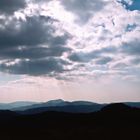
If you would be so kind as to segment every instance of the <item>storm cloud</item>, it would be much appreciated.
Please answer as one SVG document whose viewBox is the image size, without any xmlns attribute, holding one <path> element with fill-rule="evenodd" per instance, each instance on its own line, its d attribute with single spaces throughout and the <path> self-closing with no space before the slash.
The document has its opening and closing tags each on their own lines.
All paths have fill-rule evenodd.
<svg viewBox="0 0 140 140">
<path fill-rule="evenodd" d="M 8 61 L 0 65 L 1 71 L 13 74 L 23 74 L 36 76 L 41 75 L 48 75 L 52 73 L 52 74 L 59 73 L 60 73 L 66 70 L 64 68 L 63 66 L 68 64 L 68 63 L 60 59 L 54 58 L 47 58 L 45 59 L 39 59 L 35 60 L 33 59 L 28 61 L 26 60 L 20 60 L 16 62 L 12 62 Z"/>
<path fill-rule="evenodd" d="M 25 0 L 0 0 L 0 14 L 7 14 L 5 15 L 9 14 L 7 15 L 11 14 L 10 15 L 14 13 L 14 12 L 19 10 L 25 8 L 26 4 Z"/>
<path fill-rule="evenodd" d="M 7 21 L 3 18 L 3 23 L 8 23 L 6 24 L 1 24 L 2 28 L 0 28 L 0 58 L 2 62 L 0 64 L 0 70 L 3 72 L 14 74 L 40 75 L 44 75 L 44 74 L 48 75 L 53 72 L 56 73 L 60 73 L 64 70 L 63 68 L 66 63 L 68 63 L 60 58 L 63 54 L 64 52 L 68 52 L 72 50 L 66 46 L 67 42 L 71 36 L 66 32 L 62 31 L 60 36 L 55 34 L 56 30 L 57 29 L 53 26 L 53 22 L 57 22 L 54 19 L 48 16 L 44 16 L 38 15 L 39 16 L 32 15 L 34 16 L 27 16 L 25 20 L 21 19 L 17 19 L 14 16 L 12 20 Z"/>
<path fill-rule="evenodd" d="M 26 19 L 25 21 L 23 20 L 14 19 L 6 24 L 4 24 L 3 28 L 0 28 L 0 48 L 2 49 L 6 49 L 4 48 L 10 47 L 10 49 L 13 45 L 13 47 L 20 46 L 29 46 L 38 45 L 44 43 L 52 37 L 51 32 L 53 32 L 54 29 L 48 23 L 52 21 L 53 20 L 48 17 L 40 16 L 34 16 L 30 17 L 26 17 Z M 6 20 L 5 22 L 7 22 Z"/>
</svg>

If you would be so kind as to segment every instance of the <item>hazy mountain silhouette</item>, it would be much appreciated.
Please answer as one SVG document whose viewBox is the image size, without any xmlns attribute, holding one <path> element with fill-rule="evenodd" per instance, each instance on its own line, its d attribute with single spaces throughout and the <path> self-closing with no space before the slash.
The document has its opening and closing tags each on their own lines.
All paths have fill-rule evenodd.
<svg viewBox="0 0 140 140">
<path fill-rule="evenodd" d="M 45 103 L 36 104 L 29 106 L 28 106 L 17 108 L 12 109 L 19 112 L 19 113 L 26 114 L 33 114 L 40 113 L 46 111 L 57 111 L 62 112 L 79 113 L 87 113 L 91 112 L 98 111 L 103 107 L 106 105 L 104 104 L 99 104 L 91 102 L 85 101 L 76 101 L 70 102 L 59 99 L 60 100 L 52 100 Z"/>
<path fill-rule="evenodd" d="M 140 108 L 140 102 L 125 102 L 125 104 L 129 106 L 134 107 Z"/>
<path fill-rule="evenodd" d="M 72 113 L 86 113 L 98 111 L 104 106 L 100 105 L 66 105 L 64 106 L 59 106 L 43 107 L 30 109 L 23 111 L 19 111 L 19 113 L 24 114 L 35 114 L 44 112 L 49 111 L 65 112 Z"/>
<path fill-rule="evenodd" d="M 57 111 L 62 112 L 79 113 L 87 113 L 91 112 L 98 111 L 106 105 L 108 104 L 99 104 L 91 102 L 85 101 L 75 101 L 71 102 L 69 101 L 65 101 L 61 99 L 56 99 L 58 100 L 51 100 L 47 102 L 40 103 L 34 102 L 17 102 L 6 104 L 0 104 L 0 109 L 3 110 L 8 110 L 15 111 L 19 112 L 23 114 L 33 114 L 40 113 L 46 111 Z M 138 102 L 127 102 L 123 104 L 125 104 L 132 107 L 136 107 L 140 108 L 140 103 Z"/>
<path fill-rule="evenodd" d="M 34 104 L 38 104 L 35 102 L 21 101 L 17 101 L 19 102 L 7 103 L 0 103 L 0 110 L 8 110 L 6 109 L 11 110 L 12 110 L 12 109 L 21 107 L 30 106 Z"/>
<path fill-rule="evenodd" d="M 34 109 L 43 107 L 47 107 L 60 106 L 64 106 L 68 104 L 69 102 L 70 104 L 70 102 L 62 100 L 63 99 L 59 99 L 55 100 L 51 100 L 47 102 L 33 104 L 28 106 L 14 108 L 11 110 L 14 110 L 19 111 L 17 110 L 22 111 L 29 109 Z"/>
<path fill-rule="evenodd" d="M 37 140 L 41 139 L 54 140 L 72 140 L 70 139 L 76 140 L 78 139 L 83 140 L 87 139 L 88 140 L 93 139 L 100 140 L 104 139 L 105 140 L 126 140 L 139 139 L 140 137 L 140 132 L 139 134 L 140 126 L 140 109 L 138 108 L 130 107 L 124 104 L 120 103 L 115 103 L 117 104 L 110 104 L 106 106 L 103 107 L 100 111 L 91 113 L 77 113 L 51 112 L 50 111 L 36 114 L 32 115 L 26 115 L 18 114 L 14 112 L 10 111 L 2 112 L 0 110 L 0 116 L 7 116 L 8 114 L 8 118 L 2 119 L 0 119 L 0 130 L 1 134 L 0 135 L 1 139 L 6 140 Z"/>
</svg>

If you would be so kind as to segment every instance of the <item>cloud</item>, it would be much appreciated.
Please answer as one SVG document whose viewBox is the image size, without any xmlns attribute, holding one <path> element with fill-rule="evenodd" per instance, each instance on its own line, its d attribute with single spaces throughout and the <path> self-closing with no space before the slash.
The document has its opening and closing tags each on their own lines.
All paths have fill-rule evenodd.
<svg viewBox="0 0 140 140">
<path fill-rule="evenodd" d="M 83 73 L 88 76 L 93 75 L 98 78 L 99 72 L 105 75 L 109 75 L 108 72 L 115 76 L 118 75 L 114 71 L 118 70 L 122 73 L 129 69 L 128 76 L 131 72 L 131 69 L 139 65 L 139 51 L 140 19 L 140 15 L 138 10 L 128 10 L 124 4 L 124 3 L 130 6 L 135 3 L 130 0 L 68 0 L 70 1 L 62 0 L 61 1 L 55 0 L 34 0 L 20 1 L 12 0 L 14 1 L 8 9 L 1 8 L 0 11 L 3 14 L 0 18 L 0 71 L 15 74 L 32 75 L 36 76 L 43 75 L 51 76 L 60 79 L 67 79 L 77 74 L 80 77 Z"/>
<path fill-rule="evenodd" d="M 135 57 L 137 58 L 133 58 L 131 61 L 131 63 L 136 65 L 140 64 L 140 57 Z"/>
<path fill-rule="evenodd" d="M 19 20 L 15 18 L 11 21 L 9 21 L 9 22 L 5 20 L 5 24 L 1 26 L 3 27 L 1 28 L 0 29 L 0 45 L 1 49 L 5 49 L 5 47 L 19 46 L 29 46 L 38 45 L 46 42 L 52 37 L 51 32 L 53 32 L 54 28 L 53 30 L 52 26 L 48 23 L 52 22 L 52 19 L 48 17 L 42 16 L 33 16 L 29 17 L 26 17 L 26 20 Z"/>
<path fill-rule="evenodd" d="M 54 47 L 42 47 L 36 46 L 34 47 L 27 47 L 19 49 L 17 48 L 4 50 L 0 51 L 0 58 L 3 59 L 37 59 L 46 57 L 50 57 L 52 56 L 56 57 L 63 56 L 61 55 L 65 52 L 69 52 L 71 50 L 68 48 L 60 46 Z"/>
<path fill-rule="evenodd" d="M 121 48 L 123 53 L 125 53 L 129 55 L 133 55 L 138 56 L 140 55 L 140 41 L 138 40 L 130 42 L 126 43 L 123 43 L 122 48 Z"/>
<path fill-rule="evenodd" d="M 0 58 L 3 59 L 29 58 L 30 59 L 40 58 L 52 56 L 60 56 L 65 52 L 70 51 L 70 48 L 65 47 L 70 36 L 66 33 L 65 32 L 60 35 L 55 35 L 55 31 L 56 31 L 55 27 L 52 26 L 54 20 L 51 18 L 47 16 L 32 16 L 30 17 L 26 17 L 26 20 L 19 20 L 14 18 L 13 20 L 8 22 L 8 25 L 6 25 L 2 28 L 0 28 L 0 50 L 1 48 L 0 54 Z"/>
<path fill-rule="evenodd" d="M 0 0 L 0 13 L 3 14 L 10 15 L 14 13 L 14 12 L 19 10 L 25 8 L 26 4 L 25 0 Z"/>
<path fill-rule="evenodd" d="M 25 20 L 23 19 L 19 19 L 15 17 L 12 17 L 12 20 L 6 21 L 6 19 L 2 20 L 7 24 L 1 24 L 2 28 L 0 28 L 0 60 L 2 61 L 0 64 L 0 70 L 3 72 L 14 74 L 39 75 L 48 75 L 52 73 L 60 73 L 64 71 L 64 66 L 69 63 L 67 63 L 67 61 L 62 59 L 63 53 L 67 53 L 71 51 L 71 49 L 66 46 L 68 41 L 71 37 L 67 32 L 63 31 L 62 31 L 53 24 L 54 22 L 58 22 L 52 18 L 48 16 L 37 15 L 34 15 L 30 16 L 26 16 Z M 61 32 L 59 34 L 55 33 L 57 32 Z"/>
<path fill-rule="evenodd" d="M 99 59 L 95 62 L 97 63 L 95 64 L 102 65 L 106 64 L 112 61 L 113 59 L 110 57 L 103 57 Z"/>
<path fill-rule="evenodd" d="M 64 71 L 65 71 L 64 66 L 68 64 L 67 62 L 61 59 L 57 58 L 50 58 L 52 57 L 44 59 L 31 60 L 27 61 L 28 60 L 20 60 L 14 63 L 15 62 L 10 62 L 8 61 L 0 65 L 1 71 L 8 73 L 15 74 L 32 75 L 36 76 L 41 75 L 47 75 L 51 74 L 60 73 Z"/>
<path fill-rule="evenodd" d="M 34 3 L 38 3 L 36 4 L 40 3 L 44 3 L 52 1 L 53 0 L 30 0 Z"/>
<path fill-rule="evenodd" d="M 124 70 L 127 68 L 128 68 L 129 65 L 125 62 L 115 62 L 112 66 L 111 64 L 111 69 L 115 69 Z"/>
<path fill-rule="evenodd" d="M 110 62 L 108 61 L 112 58 L 108 57 L 103 57 L 103 55 L 104 55 L 116 52 L 116 48 L 114 47 L 105 47 L 107 48 L 103 48 L 96 50 L 95 50 L 88 52 L 75 52 L 71 54 L 70 54 L 69 58 L 71 61 L 80 62 L 84 62 L 82 63 L 93 61 L 91 60 L 99 58 L 101 59 L 97 61 L 97 63 L 101 63 L 102 60 L 102 63 L 106 61 Z"/>
<path fill-rule="evenodd" d="M 82 52 L 78 52 L 76 53 L 72 53 L 69 57 L 70 60 L 73 61 L 77 62 L 81 62 L 85 63 L 91 61 L 92 59 L 97 57 L 96 54 L 88 53 Z"/>
<path fill-rule="evenodd" d="M 97 12 L 103 9 L 103 7 L 108 3 L 102 0 L 73 0 L 65 1 L 67 0 L 63 0 L 61 1 L 62 5 L 66 8 L 65 9 L 75 14 L 80 22 L 84 23 L 88 21 L 90 18 L 92 16 Z"/>
</svg>

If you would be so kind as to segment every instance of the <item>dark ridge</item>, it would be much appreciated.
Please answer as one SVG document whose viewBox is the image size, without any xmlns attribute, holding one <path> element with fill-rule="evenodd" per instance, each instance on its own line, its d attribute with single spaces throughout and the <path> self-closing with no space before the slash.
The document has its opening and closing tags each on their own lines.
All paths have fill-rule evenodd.
<svg viewBox="0 0 140 140">
<path fill-rule="evenodd" d="M 76 113 L 89 113 L 93 112 L 98 111 L 104 106 L 101 105 L 67 105 L 63 106 L 57 106 L 45 107 L 41 107 L 30 109 L 28 109 L 24 111 L 17 111 L 18 113 L 23 114 L 36 114 L 48 111 L 54 111 L 61 112 Z"/>
<path fill-rule="evenodd" d="M 123 103 L 114 103 L 110 104 L 102 108 L 101 111 L 106 112 L 118 112 L 129 111 L 132 107 L 129 106 Z"/>
<path fill-rule="evenodd" d="M 15 112 L 7 110 L 0 110 L 0 120 L 4 120 L 13 118 L 17 116 L 19 116 L 19 114 Z"/>
<path fill-rule="evenodd" d="M 112 104 L 108 105 L 99 111 L 91 113 L 71 113 L 61 112 L 49 111 L 36 114 L 32 115 L 20 115 L 14 112 L 10 111 L 0 111 L 0 115 L 6 118 L 3 120 L 0 119 L 0 139 L 5 140 L 61 140 L 94 140 L 92 139 L 99 140 L 130 140 L 134 139 L 135 140 L 140 138 L 140 132 L 139 134 L 140 126 L 140 109 L 130 107 L 121 103 L 116 104 Z"/>
</svg>

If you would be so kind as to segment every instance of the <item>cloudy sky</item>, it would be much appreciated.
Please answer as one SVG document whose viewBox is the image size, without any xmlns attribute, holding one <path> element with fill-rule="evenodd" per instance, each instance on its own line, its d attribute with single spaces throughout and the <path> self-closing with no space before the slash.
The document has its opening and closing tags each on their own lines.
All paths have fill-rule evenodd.
<svg viewBox="0 0 140 140">
<path fill-rule="evenodd" d="M 44 101 L 61 98 L 67 100 L 87 100 L 97 102 L 140 101 L 140 0 L 0 0 L 0 92 L 0 102 L 10 102 L 23 100 Z"/>
</svg>

